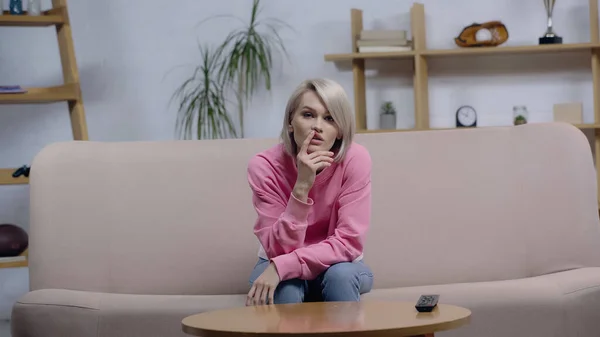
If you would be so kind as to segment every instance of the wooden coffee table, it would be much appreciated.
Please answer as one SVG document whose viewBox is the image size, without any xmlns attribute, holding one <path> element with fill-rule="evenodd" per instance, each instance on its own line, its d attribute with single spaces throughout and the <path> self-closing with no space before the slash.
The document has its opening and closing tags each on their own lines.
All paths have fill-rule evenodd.
<svg viewBox="0 0 600 337">
<path fill-rule="evenodd" d="M 288 337 L 306 335 L 321 337 L 339 334 L 345 337 L 369 337 L 433 336 L 435 332 L 457 328 L 469 322 L 471 313 L 468 309 L 452 305 L 440 304 L 430 313 L 419 313 L 415 308 L 415 303 L 391 301 L 374 301 L 364 300 L 360 302 L 320 302 L 240 307 L 207 312 L 186 317 L 182 321 L 182 331 L 188 334 L 205 337 L 239 337 L 251 335 L 258 337 Z"/>
</svg>

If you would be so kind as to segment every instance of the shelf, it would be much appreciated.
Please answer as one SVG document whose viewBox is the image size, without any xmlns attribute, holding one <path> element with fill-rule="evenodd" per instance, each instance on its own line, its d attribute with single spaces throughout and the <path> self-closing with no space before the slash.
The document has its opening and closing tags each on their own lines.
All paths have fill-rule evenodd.
<svg viewBox="0 0 600 337">
<path fill-rule="evenodd" d="M 325 55 L 325 61 L 345 61 L 357 59 L 399 59 L 412 58 L 417 54 L 413 51 L 402 51 L 400 52 L 388 52 L 356 53 L 334 54 L 329 54 Z"/>
<path fill-rule="evenodd" d="M 357 133 L 386 133 L 399 132 L 420 131 L 429 131 L 442 130 L 446 130 L 459 129 L 457 128 L 430 128 L 422 129 L 411 128 L 407 129 L 366 129 L 357 130 Z M 600 124 L 574 124 L 572 125 L 580 129 L 600 129 Z M 467 129 L 473 129 L 491 127 L 502 127 L 513 126 L 511 125 L 500 125 L 496 126 L 481 126 L 473 128 L 464 128 Z"/>
<path fill-rule="evenodd" d="M 11 262 L 5 261 L 0 261 L 0 269 L 5 268 L 13 268 L 28 267 L 28 259 L 29 255 L 28 250 L 30 249 L 26 249 L 20 256 L 19 254 L 19 261 L 9 261 Z"/>
<path fill-rule="evenodd" d="M 12 174 L 19 168 L 15 168 L 13 169 L 0 169 L 0 185 L 10 185 L 27 184 L 29 183 L 29 179 L 27 177 L 21 176 L 17 178 L 12 177 Z"/>
<path fill-rule="evenodd" d="M 67 84 L 65 85 L 43 88 L 24 88 L 29 91 L 27 93 L 11 94 L 0 94 L 0 104 L 31 104 L 48 103 L 66 101 L 74 101 L 79 99 L 79 90 L 77 84 Z"/>
<path fill-rule="evenodd" d="M 28 261 L 26 260 L 22 260 L 24 261 L 5 262 L 0 262 L 0 269 L 5 268 L 17 268 L 28 267 Z"/>
<path fill-rule="evenodd" d="M 24 15 L 13 15 L 8 11 L 4 11 L 2 16 L 0 14 L 0 26 L 28 27 L 43 27 L 55 25 L 64 24 L 65 20 L 60 9 L 54 9 L 45 12 L 41 15 L 35 16 L 27 15 L 27 12 L 24 12 Z"/>
<path fill-rule="evenodd" d="M 442 49 L 424 50 L 420 52 L 421 55 L 434 57 L 453 56 L 462 56 L 481 55 L 492 54 L 496 55 L 501 54 L 536 54 L 583 51 L 590 51 L 600 48 L 600 44 L 588 43 L 581 43 L 577 44 L 567 44 L 545 45 L 514 46 L 482 47 L 463 48 L 449 49 Z"/>
<path fill-rule="evenodd" d="M 588 43 L 581 43 L 577 44 L 539 45 L 519 46 L 477 47 L 467 48 L 445 49 L 437 49 L 414 51 L 391 52 L 377 53 L 355 53 L 329 54 L 325 55 L 325 61 L 331 62 L 352 60 L 359 59 L 401 59 L 412 58 L 416 56 L 435 57 L 462 56 L 487 55 L 516 54 L 546 54 L 566 52 L 588 51 L 590 52 L 595 49 L 600 49 L 600 44 Z"/>
<path fill-rule="evenodd" d="M 580 129 L 600 129 L 600 124 L 572 124 L 576 127 Z"/>
</svg>

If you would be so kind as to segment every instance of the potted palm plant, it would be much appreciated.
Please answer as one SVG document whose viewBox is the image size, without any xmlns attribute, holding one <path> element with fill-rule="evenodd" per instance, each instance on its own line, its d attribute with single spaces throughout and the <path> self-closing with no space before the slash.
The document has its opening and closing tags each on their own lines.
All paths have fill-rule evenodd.
<svg viewBox="0 0 600 337">
<path fill-rule="evenodd" d="M 261 11 L 260 0 L 253 0 L 249 21 L 240 27 L 230 32 L 219 46 L 211 53 L 204 51 L 203 58 L 203 66 L 189 79 L 184 82 L 177 92 L 180 102 L 178 120 L 182 120 L 189 124 L 196 124 L 198 129 L 204 130 L 203 134 L 197 133 L 198 138 L 209 136 L 216 138 L 228 135 L 244 137 L 244 112 L 252 97 L 261 86 L 261 81 L 266 90 L 271 90 L 271 84 L 273 60 L 274 53 L 281 53 L 288 57 L 286 49 L 280 35 L 283 27 L 291 27 L 280 20 L 272 18 L 260 19 L 259 15 Z M 239 133 L 229 127 L 231 123 L 231 117 L 227 108 L 234 104 L 237 108 L 239 124 Z M 219 17 L 231 17 L 228 15 L 220 15 Z M 187 91 L 192 94 L 186 95 Z M 231 97 L 236 99 L 227 99 Z"/>
</svg>

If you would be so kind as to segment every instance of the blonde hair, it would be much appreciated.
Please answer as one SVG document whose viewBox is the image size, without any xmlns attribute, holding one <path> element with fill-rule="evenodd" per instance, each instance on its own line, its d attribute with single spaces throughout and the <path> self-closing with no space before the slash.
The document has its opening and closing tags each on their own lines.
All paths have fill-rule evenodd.
<svg viewBox="0 0 600 337">
<path fill-rule="evenodd" d="M 295 112 L 298 110 L 303 94 L 308 91 L 312 91 L 316 93 L 338 126 L 341 139 L 337 139 L 331 149 L 335 154 L 334 160 L 338 162 L 344 159 L 348 149 L 353 140 L 355 132 L 355 124 L 353 111 L 345 90 L 336 82 L 332 80 L 324 78 L 317 78 L 303 81 L 293 92 L 288 100 L 283 121 L 283 127 L 281 133 L 281 138 L 287 153 L 294 157 L 297 155 L 297 145 L 294 140 L 293 133 L 289 131 L 289 126 L 293 117 Z"/>
</svg>

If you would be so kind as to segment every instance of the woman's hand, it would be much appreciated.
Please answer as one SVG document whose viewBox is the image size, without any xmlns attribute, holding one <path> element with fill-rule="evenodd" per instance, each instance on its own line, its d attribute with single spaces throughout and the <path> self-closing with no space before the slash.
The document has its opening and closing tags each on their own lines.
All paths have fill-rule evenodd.
<svg viewBox="0 0 600 337">
<path fill-rule="evenodd" d="M 297 158 L 298 175 L 296 183 L 294 187 L 294 194 L 301 200 L 306 201 L 306 197 L 314 182 L 318 171 L 330 166 L 333 162 L 333 157 L 334 153 L 330 151 L 316 151 L 309 154 L 307 151 L 309 145 L 316 131 L 311 131 L 303 143 L 298 153 Z"/>
<path fill-rule="evenodd" d="M 270 262 L 268 267 L 265 270 L 254 282 L 247 296 L 246 306 L 256 305 L 273 304 L 274 302 L 274 293 L 280 281 L 279 275 L 273 262 Z"/>
</svg>

